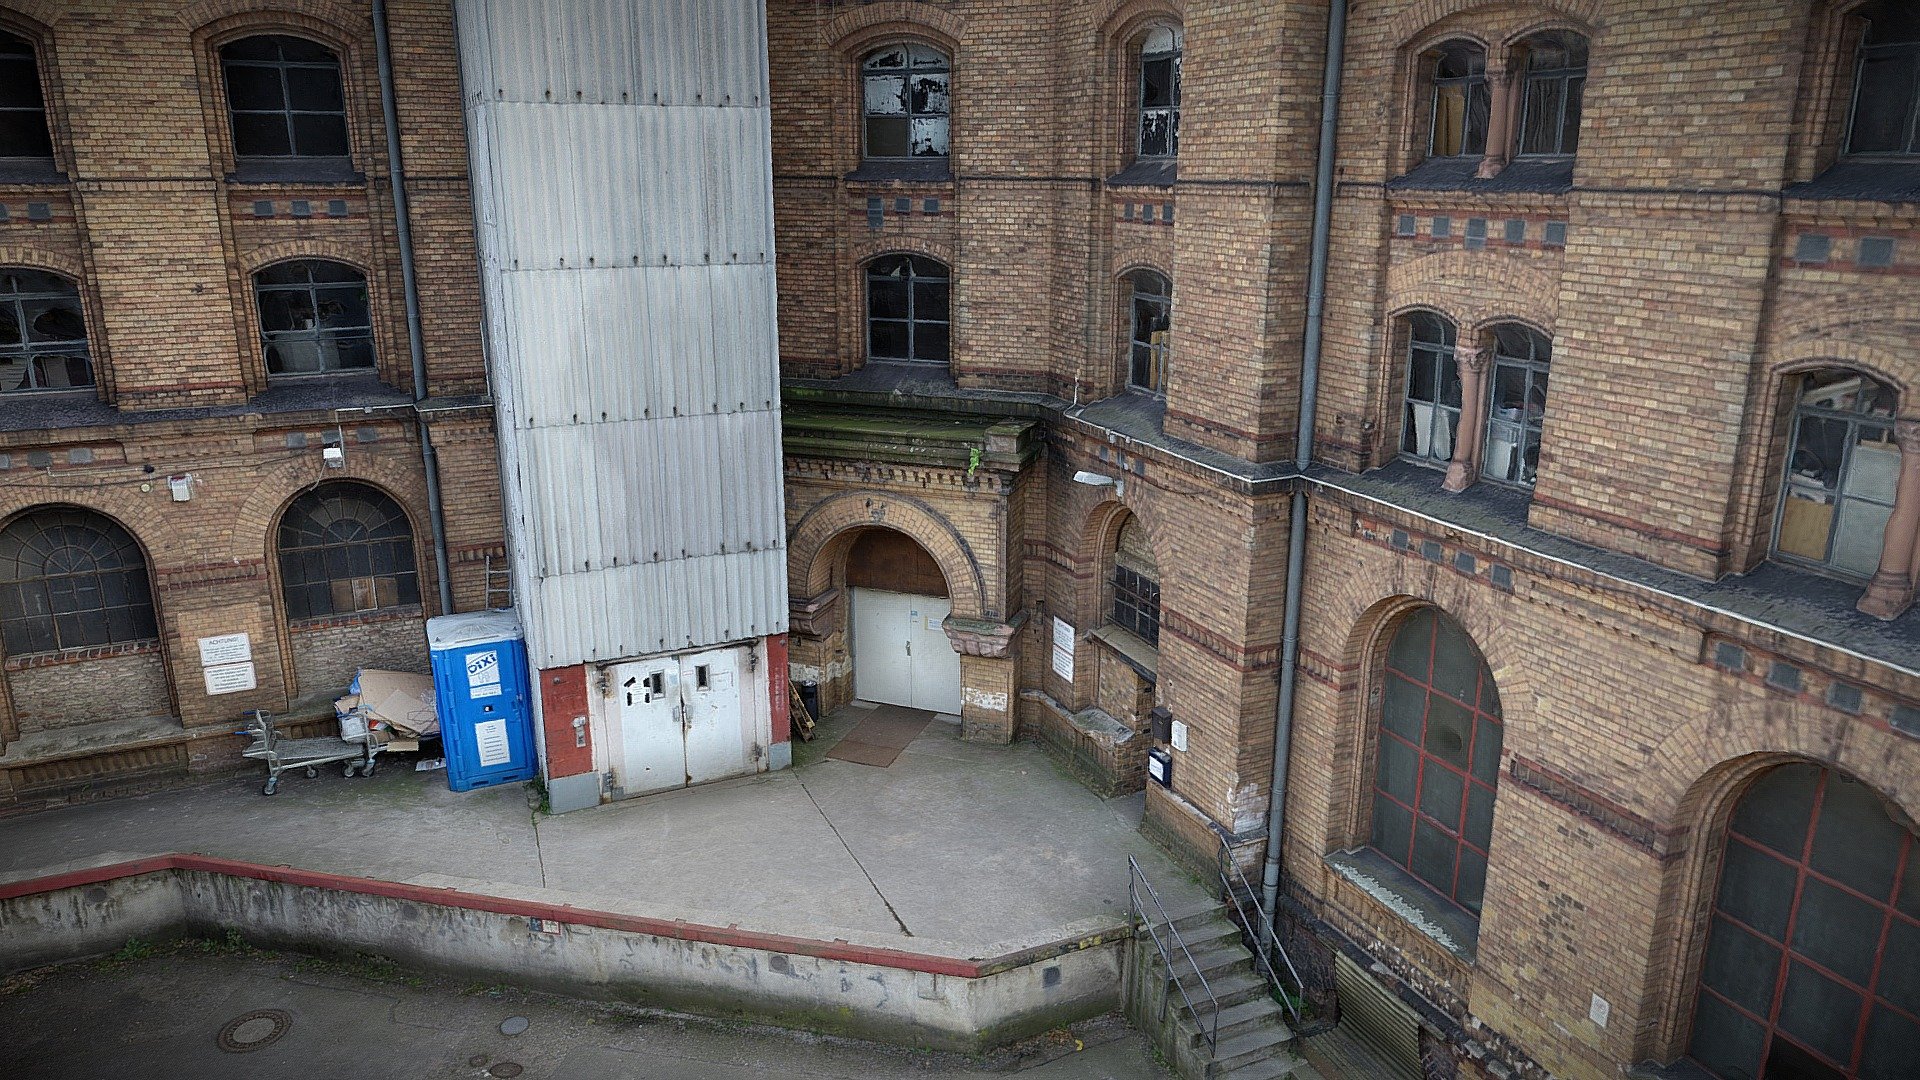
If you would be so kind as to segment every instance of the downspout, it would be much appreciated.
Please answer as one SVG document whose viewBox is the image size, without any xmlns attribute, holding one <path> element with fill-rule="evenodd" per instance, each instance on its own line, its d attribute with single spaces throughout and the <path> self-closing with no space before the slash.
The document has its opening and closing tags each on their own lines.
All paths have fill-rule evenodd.
<svg viewBox="0 0 1920 1080">
<path fill-rule="evenodd" d="M 1303 473 L 1311 466 L 1328 263 L 1331 208 L 1347 10 L 1346 0 L 1331 0 L 1326 36 L 1321 118 L 1315 175 L 1310 265 L 1295 457 L 1296 467 Z M 1262 899 L 1266 910 L 1277 918 L 1284 817 L 1299 650 L 1299 631 L 1307 520 L 1306 484 L 1297 482 L 1290 498 L 1290 520 L 1282 648 L 1266 850 L 1262 876 Z M 1270 924 L 1262 927 L 1262 945 L 1270 943 L 1276 929 Z"/>
<path fill-rule="evenodd" d="M 427 372 L 408 203 L 404 188 L 405 177 L 393 77 L 385 0 L 372 0 L 372 14 L 395 224 L 400 253 L 408 342 L 412 369 L 413 399 L 426 487 L 438 587 L 439 614 L 454 613 L 445 522 L 437 461 L 428 424 L 418 405 L 428 397 Z"/>
</svg>

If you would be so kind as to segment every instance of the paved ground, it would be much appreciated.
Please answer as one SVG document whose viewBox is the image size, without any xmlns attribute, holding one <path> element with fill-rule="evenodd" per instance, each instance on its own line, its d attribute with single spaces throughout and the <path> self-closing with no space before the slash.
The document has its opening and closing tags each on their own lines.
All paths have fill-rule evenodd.
<svg viewBox="0 0 1920 1080">
<path fill-rule="evenodd" d="M 550 817 L 533 812 L 521 786 L 453 793 L 442 774 L 406 772 L 398 755 L 371 779 L 287 774 L 276 797 L 262 797 L 256 775 L 0 820 L 0 880 L 15 880 L 66 867 L 183 851 L 631 913 L 964 957 L 987 956 L 1087 932 L 1125 918 L 1129 853 L 1141 861 L 1171 908 L 1204 902 L 1198 884 L 1158 853 L 1137 831 L 1142 797 L 1101 800 L 1060 771 L 1036 745 L 986 746 L 959 741 L 957 723 L 936 721 L 887 769 L 824 758 L 825 749 L 865 713 L 850 707 L 827 719 L 816 742 L 798 745 L 794 769 Z"/>
<path fill-rule="evenodd" d="M 188 944 L 141 959 L 72 965 L 0 983 L 0 1053 L 9 1080 L 239 1080 L 366 1077 L 603 1080 L 646 1077 L 679 1080 L 781 1080 L 820 1077 L 896 1080 L 1014 1075 L 1035 1080 L 1157 1080 L 1172 1075 L 1156 1064 L 1144 1038 L 1113 1018 L 1077 1025 L 982 1059 L 896 1049 L 772 1029 L 714 1022 L 517 991 L 423 980 L 372 965 L 345 966 L 298 958 L 224 951 L 202 952 Z M 256 1010 L 282 1010 L 288 1023 L 279 1038 L 240 1052 L 222 1049 L 216 1039 L 228 1023 Z M 274 1021 L 255 1021 L 235 1032 L 243 1040 L 258 1040 L 274 1030 Z M 511 1016 L 528 1020 L 525 1033 L 506 1037 L 499 1026 Z"/>
</svg>

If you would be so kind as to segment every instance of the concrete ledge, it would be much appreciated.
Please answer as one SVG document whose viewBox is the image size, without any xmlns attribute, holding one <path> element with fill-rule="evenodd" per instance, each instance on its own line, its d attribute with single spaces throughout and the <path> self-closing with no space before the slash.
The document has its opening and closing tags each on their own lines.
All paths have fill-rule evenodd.
<svg viewBox="0 0 1920 1080">
<path fill-rule="evenodd" d="M 1116 1008 L 1127 927 L 996 956 L 968 959 L 653 918 L 189 854 L 169 854 L 0 885 L 0 974 L 108 952 L 130 939 L 238 930 L 257 944 L 308 951 L 374 952 L 407 965 L 591 997 L 613 998 L 710 1015 L 742 1017 L 902 1044 L 974 1052 Z"/>
</svg>

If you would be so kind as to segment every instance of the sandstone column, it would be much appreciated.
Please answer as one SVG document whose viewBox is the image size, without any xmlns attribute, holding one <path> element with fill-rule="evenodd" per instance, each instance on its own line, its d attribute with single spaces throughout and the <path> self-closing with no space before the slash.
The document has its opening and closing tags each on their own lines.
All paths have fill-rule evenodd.
<svg viewBox="0 0 1920 1080">
<path fill-rule="evenodd" d="M 1914 583 L 1912 579 L 1916 532 L 1920 527 L 1920 420 L 1902 419 L 1894 424 L 1895 438 L 1902 452 L 1894 504 L 1884 532 L 1880 565 L 1858 604 L 1858 611 L 1889 621 L 1902 613 L 1911 602 Z"/>
<path fill-rule="evenodd" d="M 1476 172 L 1477 178 L 1490 178 L 1498 175 L 1509 162 L 1512 149 L 1515 116 L 1519 108 L 1518 91 L 1520 82 L 1504 64 L 1496 71 L 1490 63 L 1486 77 L 1489 89 L 1490 113 L 1485 153 Z"/>
<path fill-rule="evenodd" d="M 1462 404 L 1454 436 L 1453 455 L 1443 486 L 1444 490 L 1456 493 L 1463 491 L 1477 479 L 1483 447 L 1487 392 L 1485 380 L 1491 357 L 1491 350 L 1485 347 L 1456 347 L 1454 353 L 1461 385 Z"/>
</svg>

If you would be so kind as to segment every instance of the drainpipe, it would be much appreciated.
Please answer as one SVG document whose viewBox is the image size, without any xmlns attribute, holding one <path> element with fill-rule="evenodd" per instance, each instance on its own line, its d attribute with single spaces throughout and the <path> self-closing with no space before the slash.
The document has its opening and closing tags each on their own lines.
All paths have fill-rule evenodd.
<svg viewBox="0 0 1920 1080">
<path fill-rule="evenodd" d="M 372 0 L 372 14 L 396 232 L 400 251 L 408 342 L 412 369 L 413 397 L 427 493 L 441 615 L 454 613 L 445 522 L 436 455 L 428 424 L 418 405 L 427 398 L 427 377 L 419 297 L 411 232 L 393 76 L 385 0 Z"/>
<path fill-rule="evenodd" d="M 1303 472 L 1311 465 L 1325 300 L 1335 151 L 1347 9 L 1346 0 L 1331 0 L 1326 36 L 1321 119 L 1315 175 L 1310 267 L 1295 457 L 1296 467 Z M 1266 911 L 1277 918 L 1284 816 L 1298 661 L 1302 579 L 1306 541 L 1307 503 L 1304 483 L 1297 483 L 1290 499 L 1290 524 L 1280 677 L 1266 851 L 1262 876 L 1262 898 Z M 1271 923 L 1262 927 L 1262 946 L 1272 942 L 1275 929 Z"/>
</svg>

